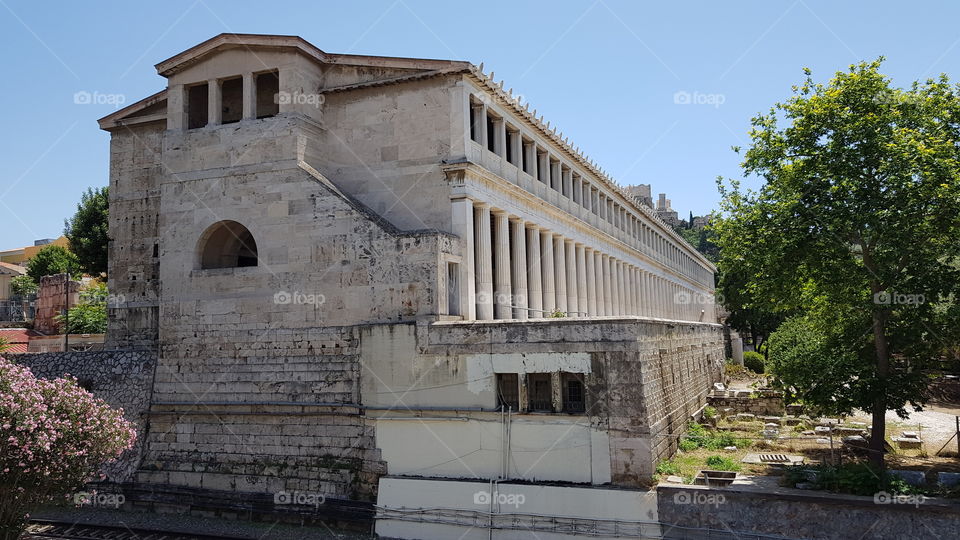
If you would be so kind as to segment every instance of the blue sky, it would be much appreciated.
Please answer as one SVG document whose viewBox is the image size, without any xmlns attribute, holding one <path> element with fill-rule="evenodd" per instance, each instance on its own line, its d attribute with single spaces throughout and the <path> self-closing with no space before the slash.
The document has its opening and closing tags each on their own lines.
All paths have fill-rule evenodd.
<svg viewBox="0 0 960 540">
<path fill-rule="evenodd" d="M 819 81 L 859 60 L 887 56 L 883 70 L 900 86 L 943 72 L 960 79 L 960 4 L 953 2 L 846 2 L 809 0 L 720 2 L 521 1 L 465 3 L 404 0 L 336 2 L 224 2 L 212 0 L 156 2 L 38 2 L 0 0 L 0 98 L 5 116 L 0 138 L 0 250 L 30 244 L 34 239 L 58 236 L 85 188 L 108 184 L 108 135 L 97 128 L 96 119 L 116 110 L 112 104 L 74 104 L 76 92 L 96 93 L 108 103 L 114 95 L 129 103 L 164 88 L 154 64 L 221 32 L 297 34 L 328 52 L 460 59 L 483 63 L 575 142 L 621 184 L 653 183 L 654 193 L 666 192 L 680 214 L 709 212 L 717 204 L 716 176 L 739 176 L 739 160 L 729 147 L 745 144 L 750 117 L 789 96 L 791 85 L 802 81 L 802 67 L 810 67 Z"/>
</svg>

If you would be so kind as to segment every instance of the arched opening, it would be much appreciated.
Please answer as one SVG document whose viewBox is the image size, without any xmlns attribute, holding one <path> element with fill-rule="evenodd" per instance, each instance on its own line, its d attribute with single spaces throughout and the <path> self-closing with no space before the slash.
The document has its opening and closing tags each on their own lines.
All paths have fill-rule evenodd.
<svg viewBox="0 0 960 540">
<path fill-rule="evenodd" d="M 258 266 L 258 254 L 256 242 L 248 229 L 238 222 L 226 220 L 214 224 L 208 228 L 201 238 L 199 248 L 201 269 L 248 267 Z"/>
</svg>

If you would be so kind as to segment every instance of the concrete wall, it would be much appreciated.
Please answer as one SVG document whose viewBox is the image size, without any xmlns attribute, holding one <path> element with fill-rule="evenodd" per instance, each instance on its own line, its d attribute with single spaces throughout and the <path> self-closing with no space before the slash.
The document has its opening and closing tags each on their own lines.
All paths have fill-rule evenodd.
<svg viewBox="0 0 960 540">
<path fill-rule="evenodd" d="M 657 495 L 660 521 L 666 526 L 709 528 L 721 531 L 734 530 L 741 536 L 749 532 L 815 540 L 845 540 L 851 538 L 868 538 L 880 540 L 894 540 L 921 538 L 955 538 L 960 526 L 960 506 L 957 502 L 940 499 L 927 499 L 919 504 L 876 504 L 873 497 L 864 497 L 789 490 L 789 494 L 740 490 L 734 488 L 712 489 L 702 486 L 658 486 Z"/>
<path fill-rule="evenodd" d="M 438 323 L 365 328 L 360 332 L 361 394 L 370 417 L 375 419 L 377 443 L 390 474 L 453 478 L 497 478 L 503 474 L 501 457 L 509 454 L 509 477 L 532 480 L 636 486 L 648 483 L 657 461 L 672 454 L 688 420 L 704 406 L 708 388 L 721 377 L 723 341 L 719 326 L 696 324 L 677 325 L 639 318 L 611 319 L 544 319 L 521 322 Z M 504 449 L 505 430 L 496 408 L 495 373 L 583 373 L 588 394 L 585 414 L 513 414 L 509 450 Z"/>
<path fill-rule="evenodd" d="M 616 538 L 627 537 L 660 538 L 656 500 L 653 492 L 580 487 L 567 487 L 502 483 L 450 481 L 385 477 L 380 480 L 380 495 L 376 531 L 381 536 L 395 538 L 441 539 L 456 538 L 473 540 L 527 538 L 558 540 L 582 538 L 586 535 L 596 538 Z M 494 500 L 493 493 L 500 495 Z"/>
<path fill-rule="evenodd" d="M 102 470 L 109 482 L 125 482 L 133 479 L 143 453 L 156 359 L 154 354 L 147 352 L 98 351 L 94 352 L 6 354 L 6 358 L 31 369 L 35 376 L 48 379 L 72 375 L 78 379 L 78 383 L 114 408 L 122 408 L 126 419 L 134 423 L 137 431 L 137 443 L 116 461 L 105 465 Z"/>
</svg>

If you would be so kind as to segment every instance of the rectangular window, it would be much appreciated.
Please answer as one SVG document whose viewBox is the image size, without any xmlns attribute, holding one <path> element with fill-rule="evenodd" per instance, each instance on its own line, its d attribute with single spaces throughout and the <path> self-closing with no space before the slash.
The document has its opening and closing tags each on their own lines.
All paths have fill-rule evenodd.
<svg viewBox="0 0 960 540">
<path fill-rule="evenodd" d="M 561 379 L 563 394 L 563 404 L 564 412 L 577 414 L 585 412 L 586 408 L 585 397 L 585 388 L 582 374 L 567 373 L 563 373 Z"/>
<path fill-rule="evenodd" d="M 528 410 L 532 412 L 553 412 L 551 375 L 548 373 L 531 373 L 527 375 L 529 401 Z"/>
<path fill-rule="evenodd" d="M 242 118 L 243 98 L 243 79 L 241 77 L 223 81 L 221 85 L 221 96 L 222 100 L 221 109 L 221 122 L 224 124 L 239 122 Z"/>
<path fill-rule="evenodd" d="M 206 83 L 188 87 L 187 105 L 188 119 L 188 129 L 192 129 L 206 126 L 208 122 L 208 105 L 209 101 L 208 84 Z"/>
<path fill-rule="evenodd" d="M 277 71 L 258 74 L 255 81 L 256 91 L 256 115 L 258 119 L 274 116 L 279 113 L 279 77 Z"/>
<path fill-rule="evenodd" d="M 459 263 L 448 262 L 447 267 L 447 313 L 450 315 L 460 315 L 459 271 Z"/>
<path fill-rule="evenodd" d="M 510 373 L 501 373 L 496 375 L 497 380 L 498 406 L 506 410 L 519 411 L 519 378 L 518 374 Z"/>
</svg>

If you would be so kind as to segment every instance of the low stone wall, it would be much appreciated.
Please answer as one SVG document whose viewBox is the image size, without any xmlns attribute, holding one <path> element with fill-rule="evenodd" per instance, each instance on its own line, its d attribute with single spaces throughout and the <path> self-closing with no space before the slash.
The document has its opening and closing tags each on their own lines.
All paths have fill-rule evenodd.
<svg viewBox="0 0 960 540">
<path fill-rule="evenodd" d="M 879 540 L 898 540 L 908 538 L 955 538 L 960 526 L 960 503 L 943 499 L 926 499 L 916 505 L 906 500 L 898 504 L 881 504 L 868 497 L 788 490 L 776 493 L 732 488 L 713 489 L 702 486 L 657 486 L 659 521 L 666 525 L 736 531 L 817 540 L 845 540 L 851 538 L 869 538 Z"/>
<path fill-rule="evenodd" d="M 141 460 L 145 438 L 146 416 L 151 397 L 156 358 L 154 353 L 122 351 L 89 351 L 85 352 L 68 352 L 5 354 L 6 358 L 29 368 L 38 378 L 55 378 L 70 374 L 78 379 L 79 384 L 115 408 L 122 408 L 126 419 L 134 423 L 137 431 L 137 440 L 134 447 L 126 452 L 119 460 L 105 465 L 102 471 L 110 482 L 123 482 L 131 480 Z"/>
<path fill-rule="evenodd" d="M 708 405 L 722 412 L 726 408 L 732 409 L 730 414 L 745 413 L 767 416 L 779 416 L 784 414 L 785 408 L 782 395 L 778 393 L 762 393 L 755 397 L 750 397 L 750 392 L 740 391 L 729 391 L 722 395 L 710 394 L 707 399 Z"/>
</svg>

